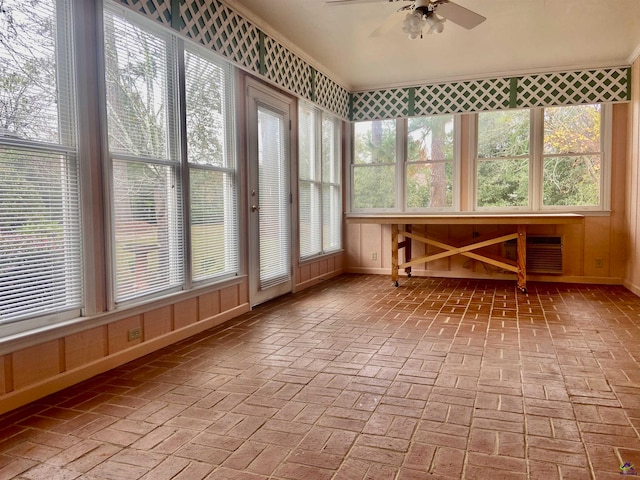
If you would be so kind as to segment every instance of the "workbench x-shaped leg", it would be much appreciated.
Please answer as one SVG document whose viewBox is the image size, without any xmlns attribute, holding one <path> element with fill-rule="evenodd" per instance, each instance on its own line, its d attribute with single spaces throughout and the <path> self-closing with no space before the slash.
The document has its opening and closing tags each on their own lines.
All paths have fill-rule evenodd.
<svg viewBox="0 0 640 480">
<path fill-rule="evenodd" d="M 437 260 L 458 254 L 516 273 L 518 277 L 518 288 L 526 293 L 526 228 L 523 224 L 518 226 L 518 232 L 474 243 L 461 247 L 457 247 L 433 240 L 413 233 L 409 231 L 399 231 L 397 224 L 392 226 L 392 280 L 397 287 L 400 268 L 404 268 L 409 274 L 412 266 Z M 517 264 L 511 263 L 472 252 L 475 250 L 507 241 L 517 238 Z M 436 254 L 420 256 L 414 259 L 410 258 L 410 250 L 406 256 L 407 260 L 404 264 L 398 264 L 398 250 L 406 245 L 407 239 L 414 240 L 439 248 L 445 251 Z M 398 235 L 404 236 L 406 241 L 398 243 Z"/>
</svg>

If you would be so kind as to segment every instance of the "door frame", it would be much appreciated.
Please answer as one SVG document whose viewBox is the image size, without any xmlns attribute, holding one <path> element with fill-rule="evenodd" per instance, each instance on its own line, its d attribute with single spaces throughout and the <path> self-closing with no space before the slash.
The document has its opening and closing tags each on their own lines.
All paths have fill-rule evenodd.
<svg viewBox="0 0 640 480">
<path fill-rule="evenodd" d="M 293 132 L 296 116 L 296 98 L 284 94 L 272 87 L 250 76 L 245 76 L 244 90 L 245 108 L 246 155 L 245 198 L 244 206 L 247 220 L 247 250 L 248 294 L 250 307 L 255 306 L 277 297 L 294 291 L 294 251 L 294 234 L 295 230 L 294 220 L 295 206 L 293 201 L 296 169 L 294 167 L 295 151 L 295 144 Z M 288 169 L 288 191 L 290 199 L 288 217 L 289 226 L 288 230 L 289 242 L 289 280 L 264 291 L 259 290 L 259 254 L 258 221 L 251 210 L 252 204 L 252 186 L 257 165 L 257 108 L 260 103 L 284 114 L 285 122 L 287 157 L 285 161 Z M 286 109 L 277 108 L 286 106 Z M 255 124 L 250 123 L 255 120 Z"/>
</svg>

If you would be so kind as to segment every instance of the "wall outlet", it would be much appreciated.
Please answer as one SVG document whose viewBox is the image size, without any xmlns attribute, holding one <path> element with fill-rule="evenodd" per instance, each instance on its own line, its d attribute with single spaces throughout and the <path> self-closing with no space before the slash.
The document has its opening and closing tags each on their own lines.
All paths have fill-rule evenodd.
<svg viewBox="0 0 640 480">
<path fill-rule="evenodd" d="M 371 255 L 371 260 L 373 261 L 377 260 L 377 252 L 372 252 Z"/>
<path fill-rule="evenodd" d="M 596 257 L 595 260 L 595 267 L 598 268 L 602 268 L 603 266 L 603 261 L 602 257 Z"/>
<path fill-rule="evenodd" d="M 141 329 L 140 327 L 136 327 L 129 330 L 128 331 L 128 341 L 130 342 L 137 339 L 140 339 L 142 335 Z"/>
</svg>

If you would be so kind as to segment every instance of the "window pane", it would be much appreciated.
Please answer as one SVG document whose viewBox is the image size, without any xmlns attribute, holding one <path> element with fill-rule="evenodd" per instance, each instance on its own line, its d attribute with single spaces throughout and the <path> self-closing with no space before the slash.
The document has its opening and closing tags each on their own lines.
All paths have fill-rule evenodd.
<svg viewBox="0 0 640 480">
<path fill-rule="evenodd" d="M 545 108 L 544 113 L 544 154 L 553 154 L 597 153 L 601 151 L 600 129 L 601 125 L 601 105 L 581 105 L 576 106 Z"/>
<path fill-rule="evenodd" d="M 315 124 L 316 110 L 312 107 L 302 102 L 301 101 L 299 109 L 299 169 L 298 174 L 300 179 L 309 180 L 317 180 L 319 177 L 318 173 L 319 163 L 317 159 L 316 136 L 316 122 Z"/>
<path fill-rule="evenodd" d="M 453 160 L 454 151 L 453 146 L 454 121 L 452 115 L 445 115 L 441 116 L 435 116 L 415 118 L 409 118 L 408 123 L 407 158 L 407 162 L 424 162 L 432 160 Z"/>
<path fill-rule="evenodd" d="M 186 50 L 185 55 L 186 98 L 187 106 L 186 112 L 188 156 L 189 163 L 194 164 L 233 168 L 233 157 L 227 154 L 231 146 L 226 144 L 230 135 L 226 132 L 232 128 L 228 119 L 230 114 L 226 110 L 228 92 L 226 90 L 227 81 L 225 77 L 226 70 L 222 67 Z"/>
<path fill-rule="evenodd" d="M 384 166 L 355 166 L 353 171 L 354 173 L 353 200 L 354 208 L 362 209 L 371 208 L 394 208 L 396 195 L 395 188 L 396 183 L 395 178 L 395 165 Z"/>
<path fill-rule="evenodd" d="M 185 54 L 187 157 L 189 165 L 191 228 L 192 278 L 195 282 L 237 273 L 239 266 L 237 211 L 237 173 L 235 169 L 233 114 L 234 88 L 231 69 L 224 64 L 187 50 Z"/>
<path fill-rule="evenodd" d="M 544 163 L 544 181 L 543 202 L 544 206 L 596 206 L 600 204 L 600 186 L 601 158 L 597 156 L 582 156 L 545 158 Z"/>
<path fill-rule="evenodd" d="M 359 122 L 354 124 L 355 141 L 355 149 L 354 164 L 371 164 L 392 163 L 396 163 L 396 125 L 395 120 L 379 120 L 375 121 Z"/>
<path fill-rule="evenodd" d="M 304 181 L 301 181 L 299 185 L 299 222 L 300 256 L 302 258 L 322 253 L 322 223 L 320 197 L 320 192 L 318 184 Z"/>
<path fill-rule="evenodd" d="M 529 163 L 529 159 L 501 159 L 499 160 L 484 160 L 479 162 L 477 184 L 477 205 L 481 207 L 528 206 Z"/>
<path fill-rule="evenodd" d="M 170 116 L 168 98 L 175 98 L 169 88 L 168 67 L 167 62 L 169 51 L 167 43 L 164 39 L 146 31 L 123 17 L 107 10 L 104 17 L 105 31 L 105 58 L 109 148 L 111 152 L 118 152 L 136 156 L 164 159 L 175 158 L 169 151 L 168 124 Z"/>
<path fill-rule="evenodd" d="M 335 184 L 340 183 L 340 159 L 341 137 L 339 129 L 339 124 L 335 118 L 323 113 L 322 116 L 322 181 Z"/>
<path fill-rule="evenodd" d="M 529 155 L 530 131 L 530 110 L 507 110 L 509 111 L 485 112 L 478 114 L 478 147 L 477 152 L 478 158 L 512 157 Z"/>
<path fill-rule="evenodd" d="M 235 210 L 235 190 L 232 174 L 208 170 L 191 169 L 190 175 L 192 255 L 192 274 L 195 281 L 237 272 L 237 246 L 238 248 Z"/>
<path fill-rule="evenodd" d="M 82 305 L 82 256 L 78 167 L 75 143 L 76 114 L 72 52 L 70 3 L 64 0 L 0 0 L 0 323 L 62 313 L 66 317 L 78 316 Z M 21 139 L 21 147 L 6 145 Z"/>
<path fill-rule="evenodd" d="M 333 116 L 307 104 L 301 104 L 300 111 L 299 133 L 300 143 L 299 174 L 299 225 L 300 257 L 303 258 L 321 254 L 341 248 L 341 238 L 340 227 L 342 219 L 341 190 L 340 184 L 341 148 L 340 121 Z"/>
<path fill-rule="evenodd" d="M 69 74 L 71 70 L 70 56 L 65 44 L 71 28 L 65 23 L 57 24 L 57 20 L 65 19 L 65 15 L 56 16 L 56 2 L 61 12 L 67 3 L 53 0 L 36 0 L 27 2 L 23 0 L 2 0 L 0 4 L 0 119 L 0 134 L 29 140 L 68 145 L 73 143 L 74 131 L 71 118 L 74 114 Z"/>
<path fill-rule="evenodd" d="M 328 252 L 341 249 L 341 233 L 342 211 L 341 196 L 340 187 L 332 185 L 323 185 L 323 251 Z"/>
<path fill-rule="evenodd" d="M 288 157 L 285 139 L 285 129 L 288 128 L 282 115 L 259 104 L 258 109 L 258 158 L 260 175 L 258 182 L 258 196 L 260 204 L 259 225 L 260 249 L 260 270 L 259 287 L 263 290 L 280 283 L 292 275 L 288 266 L 290 248 L 288 241 L 290 211 L 289 207 L 288 166 L 286 161 Z"/>
<path fill-rule="evenodd" d="M 407 207 L 413 208 L 424 207 L 432 208 L 447 207 L 451 207 L 453 200 L 453 166 L 452 162 L 432 162 L 434 163 L 416 164 L 411 164 L 407 166 L 407 183 L 406 187 L 407 203 Z"/>
<path fill-rule="evenodd" d="M 77 167 L 74 158 L 66 155 L 0 147 L 0 323 L 32 316 L 81 308 L 81 249 L 80 242 L 79 187 L 77 181 Z"/>
<path fill-rule="evenodd" d="M 155 165 L 141 162 L 113 161 L 115 238 L 116 301 L 120 301 L 166 289 L 181 284 L 183 278 L 182 271 L 182 262 L 179 255 L 182 250 L 181 234 L 178 221 L 180 190 L 171 167 Z"/>
</svg>

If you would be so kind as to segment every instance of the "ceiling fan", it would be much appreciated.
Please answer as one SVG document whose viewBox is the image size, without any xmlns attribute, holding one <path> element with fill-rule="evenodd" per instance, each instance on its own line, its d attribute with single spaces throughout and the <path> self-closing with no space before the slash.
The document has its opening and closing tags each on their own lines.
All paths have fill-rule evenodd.
<svg viewBox="0 0 640 480">
<path fill-rule="evenodd" d="M 328 0 L 324 4 L 334 6 L 340 6 L 364 3 L 385 2 L 389 3 L 402 1 L 411 3 L 403 6 L 395 12 L 408 12 L 403 23 L 402 31 L 408 35 L 410 39 L 422 38 L 424 30 L 426 34 L 441 33 L 444 29 L 444 20 L 449 20 L 467 29 L 471 29 L 485 21 L 486 17 L 479 14 L 448 0 Z M 382 25 L 372 32 L 371 36 L 377 36 L 385 33 L 391 29 L 399 20 L 398 16 L 394 14 L 387 19 Z"/>
</svg>

